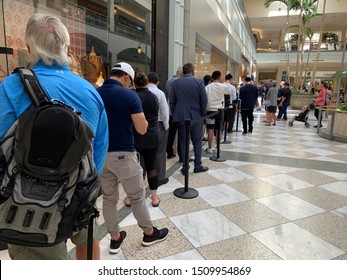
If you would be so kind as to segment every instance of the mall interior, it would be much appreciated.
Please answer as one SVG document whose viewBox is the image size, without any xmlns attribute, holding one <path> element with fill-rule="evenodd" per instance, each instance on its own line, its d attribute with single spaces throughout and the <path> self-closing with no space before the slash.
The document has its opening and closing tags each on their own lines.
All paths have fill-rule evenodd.
<svg viewBox="0 0 347 280">
<path fill-rule="evenodd" d="M 125 196 L 123 189 L 118 207 L 120 226 L 129 234 L 119 254 L 113 255 L 108 252 L 110 240 L 101 214 L 98 220 L 100 227 L 97 236 L 100 242 L 102 260 L 334 260 L 347 260 L 347 115 L 336 107 L 345 101 L 346 76 L 331 77 L 345 68 L 347 0 L 314 1 L 317 7 L 307 24 L 301 25 L 302 10 L 289 10 L 281 1 L 227 0 L 36 0 L 1 0 L 0 13 L 0 83 L 18 66 L 27 67 L 28 52 L 24 39 L 26 22 L 32 14 L 38 12 L 56 15 L 66 24 L 70 34 L 72 59 L 71 70 L 92 83 L 101 84 L 107 78 L 112 66 L 121 60 L 147 72 L 158 72 L 160 79 L 159 88 L 164 89 L 167 80 L 174 75 L 178 67 L 188 62 L 193 63 L 198 78 L 218 70 L 224 75 L 231 73 L 236 87 L 248 76 L 257 82 L 268 80 L 288 81 L 292 87 L 301 78 L 300 90 L 293 89 L 293 104 L 288 111 L 288 119 L 298 114 L 302 105 L 308 105 L 314 96 L 305 96 L 304 88 L 315 88 L 323 79 L 333 88 L 332 105 L 323 112 L 322 128 L 313 128 L 318 123 L 312 111 L 308 118 L 309 128 L 299 121 L 290 126 L 286 122 L 278 121 L 276 126 L 265 126 L 266 115 L 263 107 L 254 111 L 254 129 L 252 134 L 242 135 L 242 123 L 238 113 L 233 133 L 225 133 L 217 157 L 203 152 L 203 165 L 210 168 L 206 173 L 194 173 L 192 164 L 187 180 L 180 172 L 181 166 L 177 157 L 166 160 L 168 183 L 158 188 L 161 201 L 159 207 L 152 207 L 148 192 L 146 201 L 155 226 L 169 228 L 169 235 L 166 241 L 147 247 L 141 246 L 142 233 L 130 209 L 122 203 Z M 199 195 L 189 199 L 181 198 L 173 194 L 175 190 L 182 187 L 195 189 Z M 69 259 L 75 259 L 75 247 L 68 241 Z M 0 260 L 10 259 L 5 249 L 0 251 Z M 300 31 L 307 31 L 303 41 L 297 38 Z M 99 197 L 97 205 L 101 210 L 103 197 Z M 264 2 L 273 2 L 267 8 Z M 203 141 L 203 150 L 208 146 Z"/>
</svg>

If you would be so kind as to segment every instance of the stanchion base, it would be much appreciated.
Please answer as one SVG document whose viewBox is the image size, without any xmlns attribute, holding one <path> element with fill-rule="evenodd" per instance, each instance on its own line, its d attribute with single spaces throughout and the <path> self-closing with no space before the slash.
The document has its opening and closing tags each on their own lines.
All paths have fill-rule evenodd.
<svg viewBox="0 0 347 280">
<path fill-rule="evenodd" d="M 173 192 L 176 197 L 187 199 L 191 199 L 196 197 L 200 194 L 199 193 L 196 189 L 189 189 L 186 192 L 184 187 L 182 188 L 178 188 Z"/>
<path fill-rule="evenodd" d="M 228 140 L 221 142 L 221 144 L 229 144 L 233 142 L 231 141 Z"/>
<path fill-rule="evenodd" d="M 223 162 L 227 160 L 222 158 L 217 158 L 217 156 L 211 156 L 209 159 L 213 161 L 219 162 Z"/>
</svg>

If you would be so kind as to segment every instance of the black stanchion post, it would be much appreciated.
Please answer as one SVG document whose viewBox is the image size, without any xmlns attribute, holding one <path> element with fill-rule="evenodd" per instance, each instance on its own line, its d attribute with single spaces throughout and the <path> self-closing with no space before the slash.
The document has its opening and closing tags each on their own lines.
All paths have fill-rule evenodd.
<svg viewBox="0 0 347 280">
<path fill-rule="evenodd" d="M 225 124 L 229 123 L 227 122 L 229 119 L 230 110 L 230 106 L 226 108 L 223 111 L 227 110 L 226 111 L 226 116 L 225 114 L 226 120 L 223 121 L 224 134 L 224 138 L 223 142 L 220 143 L 224 144 L 228 144 L 232 143 L 231 141 L 227 140 L 226 141 L 227 133 L 227 125 L 224 126 L 224 124 Z"/>
<path fill-rule="evenodd" d="M 93 233 L 94 219 L 98 217 L 99 217 L 99 211 L 95 209 L 93 213 L 89 216 L 88 228 L 87 243 L 87 260 L 92 260 L 93 258 Z"/>
<path fill-rule="evenodd" d="M 185 167 L 184 173 L 185 181 L 184 188 L 179 188 L 175 189 L 174 194 L 177 197 L 188 199 L 194 198 L 198 196 L 198 191 L 194 189 L 190 189 L 188 188 L 189 180 L 189 146 L 190 142 L 189 141 L 190 137 L 191 120 L 186 120 L 185 123 L 186 136 L 185 151 L 184 165 Z"/>
<path fill-rule="evenodd" d="M 224 125 L 220 122 L 222 122 L 222 117 L 223 109 L 218 109 L 218 115 L 219 123 L 217 131 L 217 154 L 216 156 L 212 156 L 211 155 L 210 160 L 215 161 L 221 162 L 226 161 L 226 159 L 220 158 L 220 142 L 221 128 L 221 124 Z"/>
<path fill-rule="evenodd" d="M 331 120 L 330 127 L 329 140 L 333 140 L 333 131 L 335 119 L 335 110 L 332 111 Z"/>
<path fill-rule="evenodd" d="M 318 108 L 319 112 L 318 113 L 318 119 L 317 130 L 317 134 L 319 134 L 319 132 L 321 124 L 322 112 L 321 108 Z"/>
</svg>

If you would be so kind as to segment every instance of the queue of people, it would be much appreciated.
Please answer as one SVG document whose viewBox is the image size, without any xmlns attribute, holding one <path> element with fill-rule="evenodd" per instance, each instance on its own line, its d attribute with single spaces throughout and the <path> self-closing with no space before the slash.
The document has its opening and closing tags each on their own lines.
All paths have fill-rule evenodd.
<svg viewBox="0 0 347 280">
<path fill-rule="evenodd" d="M 197 77 L 192 62 L 179 66 L 174 76 L 167 81 L 165 92 L 159 89 L 159 74 L 154 72 L 147 73 L 124 62 L 115 63 L 110 72 L 110 77 L 97 86 L 73 73 L 69 67 L 71 60 L 68 55 L 69 34 L 65 26 L 57 17 L 40 14 L 35 14 L 29 19 L 25 36 L 36 74 L 43 87 L 49 90 L 49 96 L 63 100 L 67 99 L 78 110 L 82 112 L 82 116 L 92 129 L 94 134 L 93 148 L 94 152 L 94 163 L 101 179 L 101 190 L 103 198 L 102 210 L 107 230 L 110 237 L 109 254 L 118 254 L 128 234 L 119 228 L 117 205 L 119 201 L 119 187 L 121 183 L 126 194 L 124 204 L 131 208 L 138 225 L 143 232 L 142 246 L 150 246 L 167 239 L 170 231 L 166 228 L 157 228 L 153 223 L 145 201 L 146 193 L 144 185 L 144 177 L 148 182 L 152 207 L 158 207 L 160 203 L 158 187 L 169 182 L 166 176 L 166 158 L 170 159 L 175 157 L 177 152 L 182 166 L 181 173 L 186 176 L 190 167 L 185 160 L 188 156 L 185 148 L 188 138 L 192 141 L 194 156 L 194 173 L 208 172 L 208 167 L 202 165 L 202 149 L 204 118 L 206 122 L 208 144 L 207 153 L 214 153 L 213 141 L 218 131 L 233 132 L 236 111 L 240 111 L 243 125 L 243 135 L 253 133 L 253 109 L 260 108 L 263 98 L 271 103 L 267 107 L 267 126 L 276 125 L 276 120 L 287 120 L 287 109 L 290 104 L 291 92 L 288 83 L 284 82 L 280 91 L 277 87 L 277 82 L 272 82 L 266 90 L 264 85 L 256 86 L 249 76 L 237 88 L 232 83 L 232 74 L 223 75 L 218 69 L 204 80 Z M 13 74 L 4 80 L 0 89 L 0 139 L 3 138 L 9 128 L 22 113 L 32 106 L 17 73 Z M 8 249 L 11 259 L 67 259 L 66 241 L 55 246 L 42 248 L 9 245 Z M 76 247 L 76 258 L 86 260 L 87 250 L 87 231 L 83 230 L 71 238 Z M 316 101 L 316 106 L 324 105 L 326 92 L 323 82 Z M 93 239 L 94 259 L 100 258 L 100 250 L 98 241 Z M 185 120 L 190 120 L 194 122 L 187 134 Z M 220 108 L 226 113 L 221 116 L 215 114 Z M 173 148 L 177 132 L 178 146 Z M 280 110 L 276 118 L 277 106 Z M 79 94 L 83 90 L 83 96 Z"/>
</svg>

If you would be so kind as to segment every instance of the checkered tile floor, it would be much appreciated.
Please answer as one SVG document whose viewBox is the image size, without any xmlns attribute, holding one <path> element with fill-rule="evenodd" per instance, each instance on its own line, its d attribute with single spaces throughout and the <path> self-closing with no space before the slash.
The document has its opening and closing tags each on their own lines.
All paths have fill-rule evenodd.
<svg viewBox="0 0 347 280">
<path fill-rule="evenodd" d="M 264 260 L 283 259 L 288 260 L 347 259 L 347 144 L 321 138 L 313 127 L 317 123 L 312 113 L 310 117 L 311 128 L 305 128 L 303 123 L 295 122 L 293 127 L 289 127 L 285 121 L 278 121 L 276 126 L 264 126 L 265 114 L 256 110 L 253 134 L 242 135 L 241 131 L 228 134 L 227 140 L 232 143 L 221 143 L 220 161 L 209 160 L 211 155 L 204 152 L 203 165 L 208 166 L 209 172 L 194 174 L 191 167 L 189 175 L 189 187 L 198 190 L 198 197 L 191 199 L 178 198 L 173 194 L 174 190 L 184 186 L 184 178 L 179 172 L 180 166 L 176 158 L 168 160 L 168 169 L 169 183 L 159 188 L 161 202 L 159 208 L 153 208 L 147 198 L 149 210 L 155 226 L 169 228 L 170 232 L 167 240 L 147 248 L 141 246 L 142 231 L 138 227 L 130 209 L 120 206 L 121 226 L 128 233 L 128 237 L 122 246 L 121 254 L 115 255 L 108 254 L 109 238 L 103 225 L 101 227 L 101 258 L 118 260 L 129 259 L 188 259 L 192 260 L 207 259 Z M 1 251 L 1 259 L 8 259 L 6 251 Z M 292 117 L 298 111 L 290 111 L 288 118 Z M 324 119 L 322 124 L 326 127 L 328 119 Z M 99 223 L 103 223 L 102 216 Z M 71 259 L 74 251 L 72 247 Z M 239 130 L 242 126 L 240 121 Z"/>
</svg>

